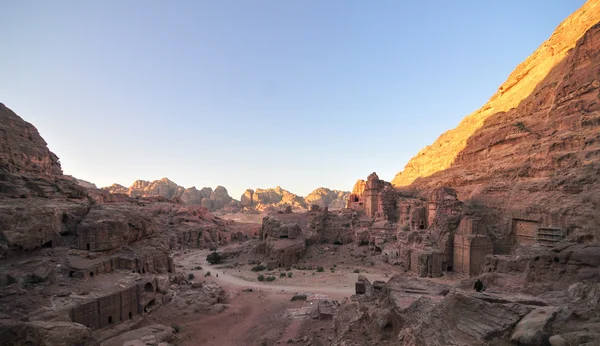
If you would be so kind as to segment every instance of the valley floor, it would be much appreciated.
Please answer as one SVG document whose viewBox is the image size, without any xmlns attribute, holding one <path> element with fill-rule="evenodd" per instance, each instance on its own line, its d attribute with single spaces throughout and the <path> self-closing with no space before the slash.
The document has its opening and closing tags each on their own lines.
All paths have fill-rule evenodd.
<svg viewBox="0 0 600 346">
<path fill-rule="evenodd" d="M 194 275 L 193 281 L 200 283 L 210 281 L 217 283 L 227 291 L 226 310 L 215 314 L 200 314 L 187 311 L 181 311 L 169 304 L 165 304 L 146 316 L 142 325 L 162 324 L 167 325 L 180 325 L 181 329 L 174 343 L 181 346 L 192 345 L 266 345 L 285 344 L 290 340 L 305 341 L 313 337 L 312 332 L 318 332 L 318 338 L 327 345 L 327 340 L 333 338 L 333 320 L 314 320 L 302 310 L 312 302 L 290 301 L 296 293 L 315 294 L 322 298 L 326 297 L 339 301 L 354 294 L 354 285 L 359 274 L 354 272 L 358 268 L 361 274 L 372 280 L 388 280 L 391 273 L 389 268 L 337 264 L 333 272 L 329 266 L 322 272 L 316 272 L 316 264 L 313 270 L 305 270 L 291 269 L 292 277 L 281 277 L 280 273 L 289 273 L 282 268 L 263 272 L 267 277 L 267 273 L 277 277 L 274 282 L 258 282 L 257 273 L 250 270 L 252 265 L 241 265 L 234 267 L 230 265 L 209 265 L 206 261 L 206 257 L 210 252 L 206 250 L 195 250 L 191 249 L 175 255 L 178 271 Z M 211 276 L 205 276 L 210 270 Z"/>
</svg>

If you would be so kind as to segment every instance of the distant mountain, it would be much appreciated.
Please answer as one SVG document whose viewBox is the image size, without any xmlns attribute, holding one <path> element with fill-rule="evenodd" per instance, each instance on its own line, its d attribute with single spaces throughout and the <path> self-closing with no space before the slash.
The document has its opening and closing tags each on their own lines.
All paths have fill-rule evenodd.
<svg viewBox="0 0 600 346">
<path fill-rule="evenodd" d="M 350 193 L 344 191 L 332 190 L 321 187 L 316 189 L 304 198 L 281 188 L 278 186 L 274 188 L 264 189 L 259 188 L 255 190 L 247 189 L 241 197 L 241 203 L 243 207 L 261 211 L 276 207 L 290 206 L 295 209 L 306 209 L 314 204 L 322 207 L 339 208 L 345 207 L 346 201 Z"/>
<path fill-rule="evenodd" d="M 196 204 L 201 205 L 212 211 L 219 210 L 228 207 L 232 207 L 239 210 L 239 203 L 229 196 L 225 187 L 217 186 L 214 191 L 209 187 L 205 187 L 199 190 L 195 187 L 186 188 L 178 185 L 167 178 L 162 179 L 153 181 L 137 180 L 128 188 L 118 184 L 114 184 L 110 186 L 101 189 L 114 193 L 120 193 L 125 194 L 131 197 L 138 197 L 161 196 L 167 198 L 178 198 L 186 204 Z"/>
</svg>

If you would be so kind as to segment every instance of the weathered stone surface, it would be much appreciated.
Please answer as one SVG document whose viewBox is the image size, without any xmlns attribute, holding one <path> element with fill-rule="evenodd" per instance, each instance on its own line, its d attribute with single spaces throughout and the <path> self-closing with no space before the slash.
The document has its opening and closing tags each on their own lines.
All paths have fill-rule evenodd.
<svg viewBox="0 0 600 346">
<path fill-rule="evenodd" d="M 134 345 L 138 344 L 143 345 L 158 345 L 162 342 L 172 340 L 173 336 L 173 331 L 171 327 L 159 324 L 156 324 L 147 326 L 130 331 L 102 342 L 99 346 L 115 346 Z"/>
<path fill-rule="evenodd" d="M 61 167 L 57 156 L 48 149 L 46 143 L 34 126 L 20 118 L 11 110 L 0 102 L 0 133 L 2 133 L 0 139 L 0 169 L 13 173 L 45 175 L 62 175 Z"/>
<path fill-rule="evenodd" d="M 431 146 L 424 149 L 411 160 L 392 182 L 397 187 L 410 186 L 405 189 L 427 192 L 438 186 L 446 186 L 456 189 L 461 200 L 489 209 L 490 217 L 486 222 L 491 232 L 501 234 L 503 245 L 493 239 L 495 251 L 508 252 L 512 242 L 510 233 L 519 233 L 519 223 L 531 225 L 531 243 L 538 227 L 548 227 L 575 240 L 583 242 L 599 238 L 598 227 L 600 216 L 594 212 L 600 204 L 598 191 L 600 184 L 600 104 L 598 100 L 600 60 L 599 48 L 600 26 L 600 2 L 589 1 L 561 24 L 547 41 L 510 75 L 506 82 L 484 107 L 464 119 L 458 127 L 445 133 Z M 521 237 L 517 234 L 517 242 L 521 243 Z"/>
<path fill-rule="evenodd" d="M 0 338 L 2 345 L 11 346 L 29 345 L 38 346 L 58 346 L 71 345 L 94 346 L 98 345 L 97 341 L 92 337 L 90 329 L 78 323 L 64 322 L 46 322 L 42 321 L 24 322 L 8 321 L 4 320 L 0 322 Z"/>
<path fill-rule="evenodd" d="M 33 250 L 43 245 L 54 246 L 60 245 L 60 236 L 68 233 L 75 234 L 78 225 L 88 212 L 89 208 L 88 204 L 60 200 L 38 199 L 13 199 L 0 204 L 0 234 L 8 247 L 15 250 Z"/>
<path fill-rule="evenodd" d="M 543 307 L 537 308 L 529 313 L 518 322 L 511 337 L 511 342 L 525 346 L 533 346 L 547 344 L 549 341 L 549 336 L 547 330 L 547 326 L 556 316 L 560 308 L 547 306 L 548 307 Z"/>
<path fill-rule="evenodd" d="M 320 207 L 327 207 L 331 209 L 336 209 L 345 208 L 350 193 L 345 191 L 333 190 L 326 188 L 321 187 L 316 189 L 304 198 L 306 205 L 317 205 Z"/>
<path fill-rule="evenodd" d="M 142 214 L 138 208 L 134 207 L 122 206 L 97 205 L 93 206 L 85 218 L 77 227 L 77 247 L 84 250 L 101 251 L 115 249 L 120 247 L 152 236 L 156 231 L 155 221 L 152 217 Z"/>
<path fill-rule="evenodd" d="M 232 205 L 233 199 L 228 194 L 227 190 L 222 186 L 217 186 L 214 191 L 210 187 L 205 187 L 199 190 L 195 187 L 185 188 L 176 184 L 167 178 L 162 179 L 150 182 L 142 180 L 136 180 L 129 189 L 117 183 L 102 189 L 114 194 L 122 193 L 134 198 L 139 197 L 147 197 L 160 196 L 169 199 L 180 199 L 184 204 L 193 205 L 201 205 L 211 211 L 219 210 Z M 235 212 L 237 206 L 233 205 Z"/>
<path fill-rule="evenodd" d="M 559 25 L 551 37 L 545 42 L 531 55 L 515 69 L 486 105 L 465 118 L 456 128 L 443 134 L 431 145 L 423 149 L 411 159 L 402 172 L 398 173 L 391 183 L 397 186 L 403 186 L 411 184 L 414 180 L 420 177 L 426 177 L 442 170 L 450 168 L 464 150 L 471 137 L 488 122 L 491 116 L 508 112 L 502 116 L 508 119 L 510 110 L 526 103 L 527 97 L 533 94 L 541 81 L 562 61 L 569 56 L 570 50 L 575 47 L 579 39 L 595 24 L 600 21 L 600 14 L 598 2 L 594 1 L 589 1 Z M 484 167 L 486 165 L 478 159 L 471 162 Z M 544 97 L 539 100 L 548 102 Z M 556 86 L 557 91 L 563 86 Z M 489 144 L 502 144 L 493 142 Z"/>
</svg>

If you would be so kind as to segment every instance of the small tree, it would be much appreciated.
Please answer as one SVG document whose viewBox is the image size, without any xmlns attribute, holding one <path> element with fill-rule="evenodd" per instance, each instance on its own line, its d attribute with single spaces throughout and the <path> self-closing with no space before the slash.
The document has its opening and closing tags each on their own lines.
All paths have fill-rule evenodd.
<svg viewBox="0 0 600 346">
<path fill-rule="evenodd" d="M 288 272 L 287 275 L 288 278 L 291 278 L 292 276 L 292 272 Z"/>
<path fill-rule="evenodd" d="M 211 264 L 216 264 L 220 263 L 222 259 L 221 255 L 217 252 L 213 252 L 206 257 L 207 262 Z"/>
<path fill-rule="evenodd" d="M 211 276 L 211 272 L 209 271 L 205 273 L 205 277 Z"/>
<path fill-rule="evenodd" d="M 321 266 L 320 265 L 317 269 L 317 272 L 324 272 L 324 268 Z"/>
<path fill-rule="evenodd" d="M 268 276 L 266 279 L 266 281 L 275 281 L 276 279 L 276 277 L 271 275 L 272 276 Z"/>
<path fill-rule="evenodd" d="M 257 280 L 261 282 L 265 280 L 264 275 L 260 274 L 259 276 L 258 274 Z"/>
<path fill-rule="evenodd" d="M 280 272 L 280 277 L 284 278 L 285 276 L 286 278 L 286 274 L 282 272 L 281 274 Z"/>
</svg>

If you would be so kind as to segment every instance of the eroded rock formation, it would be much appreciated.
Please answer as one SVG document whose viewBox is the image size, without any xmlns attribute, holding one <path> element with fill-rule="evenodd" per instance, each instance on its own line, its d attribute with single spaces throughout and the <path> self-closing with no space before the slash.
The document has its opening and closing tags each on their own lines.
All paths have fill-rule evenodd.
<svg viewBox="0 0 600 346">
<path fill-rule="evenodd" d="M 408 163 L 404 171 L 398 174 L 392 182 L 397 188 L 411 184 L 407 190 L 417 190 L 424 196 L 435 187 L 446 186 L 455 189 L 460 199 L 474 207 L 488 208 L 489 218 L 495 218 L 495 228 L 528 233 L 533 237 L 539 227 L 547 227 L 539 234 L 552 236 L 553 228 L 562 229 L 572 237 L 599 237 L 597 226 L 600 220 L 594 211 L 600 207 L 600 136 L 600 101 L 599 96 L 600 74 L 600 2 L 590 1 L 559 25 L 552 37 L 518 67 L 484 107 L 464 119 L 458 127 L 444 134 L 431 146 L 424 149 Z"/>
<path fill-rule="evenodd" d="M 214 211 L 230 207 L 235 211 L 239 208 L 238 203 L 228 195 L 227 189 L 222 186 L 217 186 L 214 191 L 210 187 L 205 187 L 199 190 L 195 187 L 185 188 L 176 184 L 167 178 L 162 179 L 151 182 L 142 180 L 137 180 L 128 188 L 118 184 L 114 184 L 103 189 L 112 193 L 126 194 L 131 197 L 147 197 L 160 196 L 168 199 L 179 198 L 183 203 L 193 205 L 201 205 L 211 211 Z"/>
</svg>

